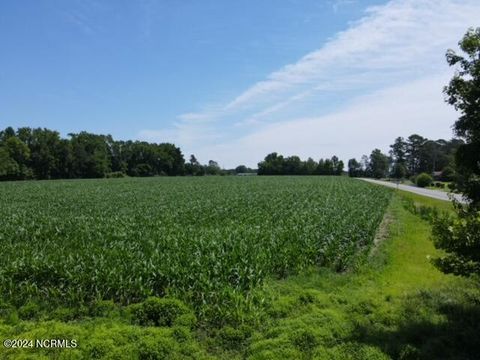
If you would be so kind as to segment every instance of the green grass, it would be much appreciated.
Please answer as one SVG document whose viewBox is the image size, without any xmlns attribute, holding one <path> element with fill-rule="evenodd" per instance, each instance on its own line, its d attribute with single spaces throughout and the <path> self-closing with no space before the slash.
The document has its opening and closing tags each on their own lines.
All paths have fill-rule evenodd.
<svg viewBox="0 0 480 360">
<path fill-rule="evenodd" d="M 395 190 L 402 198 L 411 199 L 416 204 L 420 206 L 434 207 L 441 211 L 445 211 L 449 212 L 454 210 L 451 202 L 449 201 L 438 200 L 436 199 L 420 195 L 411 192 L 400 190 Z"/>
<path fill-rule="evenodd" d="M 474 359 L 480 349 L 478 330 L 480 293 L 475 282 L 443 274 L 431 265 L 429 258 L 439 254 L 429 239 L 430 225 L 404 209 L 401 199 L 403 192 L 394 198 L 389 210 L 395 221 L 389 225 L 389 236 L 380 245 L 376 255 L 354 272 L 339 274 L 328 271 L 313 271 L 309 274 L 269 283 L 270 292 L 277 296 L 271 311 L 272 319 L 252 339 L 246 354 L 253 359 L 303 359 L 382 359 L 386 358 L 457 359 Z M 406 196 L 425 206 L 437 206 L 442 209 L 450 209 L 448 203 L 411 194 L 405 192 Z M 296 340 L 299 336 L 306 340 L 300 343 Z"/>
<path fill-rule="evenodd" d="M 158 359 L 210 358 L 218 359 L 476 359 L 480 350 L 480 290 L 474 281 L 443 274 L 433 267 L 428 258 L 439 254 L 430 241 L 430 224 L 405 209 L 402 197 L 406 197 L 423 206 L 435 206 L 446 211 L 452 210 L 450 203 L 403 192 L 397 192 L 390 204 L 386 223 L 374 250 L 370 254 L 358 258 L 347 271 L 337 272 L 329 268 L 310 267 L 298 275 L 292 275 L 283 279 L 267 278 L 262 288 L 264 303 L 257 322 L 214 327 L 196 322 L 194 312 L 177 300 L 147 303 L 126 307 L 109 302 L 98 303 L 94 309 L 59 309 L 55 320 L 35 319 L 35 306 L 11 313 L 6 308 L 0 313 L 0 338 L 76 338 L 80 346 L 73 350 L 5 349 L 0 347 L 0 358 L 46 358 Z M 33 313 L 33 320 L 18 319 Z M 150 326 L 160 322 L 171 326 Z"/>
<path fill-rule="evenodd" d="M 437 190 L 449 193 L 452 190 L 448 187 L 453 183 L 449 181 L 434 181 L 434 183 L 426 188 L 429 188 L 427 189 Z M 442 184 L 439 186 L 435 186 L 435 183 L 437 183 Z"/>
</svg>

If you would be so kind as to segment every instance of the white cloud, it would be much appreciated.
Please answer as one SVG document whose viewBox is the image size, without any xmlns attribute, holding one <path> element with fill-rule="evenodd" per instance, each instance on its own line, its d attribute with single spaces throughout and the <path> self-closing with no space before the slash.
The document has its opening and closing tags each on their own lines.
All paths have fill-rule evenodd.
<svg viewBox="0 0 480 360">
<path fill-rule="evenodd" d="M 203 158 L 214 157 L 222 166 L 233 167 L 239 164 L 254 166 L 267 154 L 274 151 L 288 155 L 296 154 L 304 158 L 311 157 L 316 159 L 336 155 L 345 160 L 355 156 L 358 160 L 362 154 L 368 154 L 376 147 L 388 152 L 388 147 L 397 136 L 408 136 L 414 133 L 427 134 L 432 138 L 449 138 L 453 135 L 450 127 L 456 115 L 453 109 L 443 102 L 442 86 L 448 81 L 448 76 L 444 75 L 425 78 L 411 83 L 386 89 L 359 97 L 347 107 L 338 112 L 319 117 L 294 119 L 272 124 L 232 142 L 198 149 L 198 155 Z"/>
<path fill-rule="evenodd" d="M 238 126 L 248 125 L 255 124 L 261 124 L 261 119 L 271 114 L 275 113 L 293 103 L 308 97 L 312 93 L 311 89 L 310 91 L 305 91 L 301 93 L 295 95 L 285 100 L 268 107 L 259 112 L 255 113 L 250 117 L 245 120 L 236 123 L 235 125 Z"/>
<path fill-rule="evenodd" d="M 332 3 L 332 9 L 333 9 L 335 13 L 339 11 L 340 8 L 353 4 L 357 1 L 355 0 L 334 0 Z"/>
<path fill-rule="evenodd" d="M 210 119 L 212 115 L 211 114 L 203 113 L 186 113 L 178 116 L 178 120 L 179 119 L 183 121 L 193 121 L 206 120 Z"/>
<path fill-rule="evenodd" d="M 228 110 L 255 105 L 262 101 L 275 98 L 287 90 L 298 87 L 328 81 L 333 85 L 346 79 L 351 81 L 362 80 L 357 85 L 363 85 L 365 80 L 369 82 L 388 79 L 376 79 L 371 71 L 393 79 L 399 73 L 412 75 L 426 71 L 430 71 L 439 66 L 446 48 L 454 45 L 467 27 L 475 24 L 480 14 L 480 4 L 476 1 L 455 1 L 408 0 L 404 1 L 392 1 L 385 5 L 369 8 L 366 16 L 345 31 L 338 34 L 321 48 L 306 55 L 298 61 L 270 74 L 267 79 L 252 86 L 224 107 Z M 371 75 L 366 79 L 365 74 Z"/>
<path fill-rule="evenodd" d="M 331 156 L 334 152 L 341 157 L 359 156 L 375 147 L 385 148 L 396 136 L 416 132 L 428 137 L 447 136 L 455 117 L 452 110 L 442 102 L 441 90 L 452 71 L 448 70 L 444 57 L 446 49 L 455 46 L 468 27 L 477 25 L 480 17 L 480 3 L 476 0 L 392 0 L 384 5 L 367 8 L 363 18 L 351 24 L 345 31 L 338 33 L 318 49 L 307 54 L 297 61 L 271 73 L 263 80 L 253 85 L 227 103 L 208 108 L 203 112 L 183 114 L 167 133 L 173 141 L 189 152 L 195 152 L 203 157 L 218 159 L 224 166 L 233 166 L 241 162 L 253 165 L 267 153 L 273 151 L 302 155 Z M 321 107 L 328 108 L 329 114 L 318 115 Z M 331 104 L 339 100 L 336 107 Z"/>
</svg>

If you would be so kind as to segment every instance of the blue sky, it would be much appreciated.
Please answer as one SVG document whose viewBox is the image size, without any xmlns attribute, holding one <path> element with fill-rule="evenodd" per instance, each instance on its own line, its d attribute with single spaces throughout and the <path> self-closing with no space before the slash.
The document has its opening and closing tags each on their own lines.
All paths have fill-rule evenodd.
<svg viewBox="0 0 480 360">
<path fill-rule="evenodd" d="M 375 147 L 387 150 L 394 137 L 415 132 L 434 138 L 451 136 L 451 125 L 457 116 L 443 101 L 441 90 L 453 72 L 444 62 L 445 49 L 454 47 L 468 27 L 479 25 L 480 5 L 479 1 L 430 0 L 356 1 L 264 0 L 222 1 L 218 0 L 122 1 L 91 0 L 71 1 L 5 0 L 0 3 L 0 127 L 13 126 L 45 127 L 58 130 L 62 135 L 83 130 L 114 135 L 116 139 L 136 139 L 159 142 L 166 141 L 179 145 L 186 156 L 194 152 L 203 163 L 213 158 L 226 168 L 242 163 L 253 166 L 271 151 L 317 158 L 336 154 L 345 160 L 369 152 Z"/>
</svg>

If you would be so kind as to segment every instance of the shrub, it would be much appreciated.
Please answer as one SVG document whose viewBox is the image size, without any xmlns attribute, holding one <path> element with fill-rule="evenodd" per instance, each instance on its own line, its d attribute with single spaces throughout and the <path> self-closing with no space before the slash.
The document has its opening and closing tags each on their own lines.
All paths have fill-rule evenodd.
<svg viewBox="0 0 480 360">
<path fill-rule="evenodd" d="M 419 187 L 423 188 L 429 186 L 433 181 L 432 177 L 428 174 L 426 173 L 422 173 L 418 175 L 416 179 L 416 185 Z"/>
<path fill-rule="evenodd" d="M 182 343 L 189 341 L 191 338 L 191 334 L 190 329 L 187 328 L 182 326 L 177 326 L 179 327 L 175 327 L 172 332 L 172 336 L 177 342 Z"/>
<path fill-rule="evenodd" d="M 154 171 L 150 164 L 140 163 L 132 170 L 132 175 L 134 176 L 145 177 L 152 176 L 154 175 Z"/>
<path fill-rule="evenodd" d="M 418 216 L 423 219 L 432 223 L 438 219 L 440 214 L 437 208 L 428 206 L 421 205 L 417 205 L 412 199 L 406 198 L 402 199 L 403 206 L 405 209 L 413 214 Z"/>
<path fill-rule="evenodd" d="M 187 325 L 191 325 L 195 318 L 192 312 L 184 303 L 179 300 L 171 298 L 166 298 L 150 297 L 142 303 L 138 304 L 132 305 L 131 309 L 134 322 L 144 326 L 170 326 L 177 324 L 177 320 L 181 320 L 181 325 L 185 326 Z M 190 324 L 185 324 L 185 319 L 187 319 Z"/>
<path fill-rule="evenodd" d="M 454 181 L 455 177 L 455 173 L 454 169 L 450 166 L 446 166 L 442 171 L 441 175 L 441 179 L 444 181 Z"/>
<path fill-rule="evenodd" d="M 40 307 L 35 303 L 31 301 L 30 301 L 24 305 L 19 309 L 18 313 L 21 319 L 33 319 L 38 313 L 40 309 Z"/>
<path fill-rule="evenodd" d="M 70 307 L 65 307 L 61 306 L 57 307 L 53 312 L 48 313 L 47 317 L 50 319 L 55 319 L 60 320 L 65 322 L 83 318 L 84 317 L 89 315 L 89 309 L 81 304 L 80 306 L 72 308 Z"/>
<path fill-rule="evenodd" d="M 473 273 L 480 274 L 480 260 L 478 254 L 480 254 L 480 212 L 475 209 L 456 205 L 456 217 L 448 216 L 438 217 L 434 222 L 432 232 L 434 239 L 434 243 L 436 247 L 445 251 L 447 254 L 434 260 L 434 264 L 443 272 L 467 276 Z"/>
<path fill-rule="evenodd" d="M 222 346 L 228 349 L 235 349 L 245 345 L 245 344 L 252 335 L 252 331 L 250 327 L 243 325 L 238 328 L 234 328 L 229 326 L 223 327 L 219 333 L 219 339 Z"/>
<path fill-rule="evenodd" d="M 298 301 L 301 305 L 305 305 L 310 304 L 315 302 L 315 296 L 313 293 L 306 291 L 301 292 L 298 297 Z"/>
<path fill-rule="evenodd" d="M 120 171 L 114 171 L 116 172 L 111 172 L 106 174 L 106 177 L 109 178 L 122 178 L 126 176 L 126 174 Z"/>
<path fill-rule="evenodd" d="M 170 358 L 172 358 L 175 351 L 175 343 L 172 339 L 164 338 L 157 338 L 153 339 L 147 338 L 142 341 L 140 348 L 139 355 L 139 360 L 160 360 Z"/>
<path fill-rule="evenodd" d="M 275 318 L 284 318 L 288 316 L 288 315 L 295 307 L 297 305 L 295 299 L 294 299 L 290 297 L 281 297 L 272 303 L 267 309 L 268 314 L 272 317 Z"/>
<path fill-rule="evenodd" d="M 309 352 L 313 350 L 318 344 L 318 341 L 315 335 L 309 330 L 301 330 L 297 332 L 296 332 L 291 336 L 291 340 L 293 344 L 303 352 Z"/>
<path fill-rule="evenodd" d="M 96 302 L 95 302 L 91 310 L 91 314 L 94 316 L 100 316 L 106 317 L 111 316 L 114 312 L 118 310 L 117 306 L 115 304 L 112 300 L 101 300 Z"/>
</svg>

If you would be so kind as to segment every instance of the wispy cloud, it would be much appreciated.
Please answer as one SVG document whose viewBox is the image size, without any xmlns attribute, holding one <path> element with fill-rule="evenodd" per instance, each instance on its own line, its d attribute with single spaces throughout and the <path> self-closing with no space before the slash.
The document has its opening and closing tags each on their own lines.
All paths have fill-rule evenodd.
<svg viewBox="0 0 480 360">
<path fill-rule="evenodd" d="M 64 11 L 64 16 L 67 22 L 71 23 L 79 29 L 84 33 L 88 35 L 92 35 L 95 34 L 95 31 L 89 22 L 87 18 L 82 12 L 70 10 L 71 11 L 65 12 Z"/>
<path fill-rule="evenodd" d="M 204 159 L 213 157 L 221 164 L 228 167 L 244 164 L 254 167 L 266 154 L 275 151 L 288 155 L 296 154 L 304 158 L 310 157 L 317 158 L 336 155 L 345 160 L 354 157 L 358 158 L 363 154 L 368 154 L 376 147 L 386 150 L 396 136 L 407 136 L 413 133 L 426 134 L 433 138 L 449 138 L 453 135 L 450 126 L 455 118 L 455 111 L 443 102 L 442 87 L 448 79 L 449 73 L 437 76 L 433 76 L 378 91 L 358 97 L 347 106 L 333 113 L 316 117 L 297 118 L 269 124 L 230 142 L 204 146 L 196 150 L 198 157 Z"/>
<path fill-rule="evenodd" d="M 294 95 L 290 97 L 283 101 L 278 102 L 254 114 L 250 117 L 242 121 L 236 123 L 235 125 L 238 126 L 246 125 L 257 124 L 261 123 L 261 119 L 266 117 L 279 111 L 291 104 L 298 101 L 308 97 L 313 93 L 313 90 L 309 90 Z"/>
<path fill-rule="evenodd" d="M 340 8 L 356 3 L 356 0 L 334 0 L 331 5 L 332 5 L 332 8 L 335 13 L 338 12 Z"/>
<path fill-rule="evenodd" d="M 226 149 L 240 138 L 260 141 L 270 144 L 270 149 L 257 146 L 249 146 L 256 151 L 233 152 L 242 155 L 247 163 L 247 156 L 259 161 L 266 151 L 274 151 L 276 138 L 271 131 L 272 141 L 258 136 L 278 124 L 287 124 L 293 130 L 297 127 L 304 130 L 306 139 L 312 133 L 306 125 L 314 123 L 294 119 L 304 119 L 306 114 L 315 115 L 318 133 L 317 143 L 337 143 L 339 151 L 344 144 L 340 135 L 325 135 L 321 130 L 322 121 L 335 118 L 335 114 L 343 114 L 345 109 L 367 94 L 381 94 L 382 89 L 400 88 L 405 87 L 430 107 L 433 94 L 436 106 L 441 103 L 441 85 L 434 81 L 426 82 L 440 86 L 427 92 L 423 83 L 418 83 L 417 79 L 438 79 L 439 74 L 444 74 L 447 68 L 444 58 L 445 49 L 454 47 L 467 28 L 478 24 L 480 16 L 480 3 L 476 0 L 459 1 L 455 0 L 393 0 L 383 5 L 368 8 L 361 19 L 349 25 L 347 29 L 336 34 L 320 48 L 305 55 L 297 61 L 273 72 L 238 95 L 230 101 L 216 106 L 214 111 L 210 110 L 180 115 L 172 130 L 175 135 L 173 140 L 192 151 L 212 152 L 213 158 L 218 150 L 222 156 L 229 153 Z M 373 118 L 371 126 L 398 121 L 402 113 L 379 116 L 373 110 L 368 114 Z M 424 120 L 432 129 L 439 126 L 434 118 L 425 114 Z M 354 129 L 362 125 L 344 119 L 339 127 L 348 126 Z M 299 138 L 289 140 L 293 147 L 301 148 L 305 142 Z M 361 102 L 355 108 L 355 112 L 362 112 Z M 383 103 L 371 102 L 380 110 Z M 337 107 L 332 106 L 332 99 L 340 102 Z M 322 114 L 320 108 L 328 109 L 329 114 Z M 377 142 L 392 141 L 379 137 Z M 225 158 L 225 165 L 235 165 Z M 442 129 L 446 135 L 449 131 L 448 127 Z M 410 103 L 403 103 L 408 108 Z M 347 113 L 353 120 L 352 113 Z M 376 146 L 373 141 L 369 146 Z M 441 106 L 442 112 L 447 111 Z"/>
<path fill-rule="evenodd" d="M 95 35 L 98 31 L 98 24 L 93 19 L 100 14 L 108 12 L 104 4 L 94 0 L 84 0 L 80 1 L 73 1 L 74 6 L 71 4 L 63 10 L 61 5 L 57 11 L 61 12 L 65 21 L 71 24 L 85 34 L 90 36 Z"/>
<path fill-rule="evenodd" d="M 250 106 L 266 99 L 274 99 L 287 90 L 305 85 L 315 86 L 327 80 L 333 87 L 336 83 L 344 82 L 346 77 L 350 81 L 357 81 L 360 86 L 373 81 L 380 82 L 388 79 L 370 76 L 372 70 L 393 80 L 398 74 L 404 78 L 406 72 L 411 76 L 433 70 L 432 65 L 428 60 L 439 57 L 446 47 L 456 43 L 460 34 L 480 15 L 478 2 L 434 1 L 409 0 L 405 1 L 392 1 L 386 5 L 369 8 L 366 16 L 354 24 L 347 30 L 338 34 L 319 49 L 306 55 L 297 62 L 272 73 L 264 80 L 255 84 L 225 106 L 226 110 Z M 434 67 L 438 68 L 439 60 L 433 62 Z"/>
<path fill-rule="evenodd" d="M 178 116 L 178 119 L 182 121 L 196 121 L 207 120 L 213 117 L 213 113 L 186 113 Z"/>
</svg>

